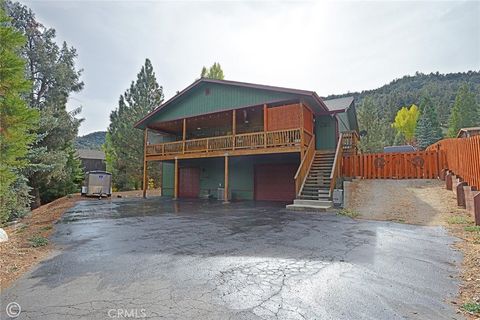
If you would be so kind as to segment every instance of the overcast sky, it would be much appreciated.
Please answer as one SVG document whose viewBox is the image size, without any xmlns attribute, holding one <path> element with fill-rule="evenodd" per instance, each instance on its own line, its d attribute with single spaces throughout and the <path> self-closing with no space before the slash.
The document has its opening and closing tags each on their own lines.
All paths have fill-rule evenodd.
<svg viewBox="0 0 480 320">
<path fill-rule="evenodd" d="M 480 2 L 265 2 L 248 2 L 98 1 L 21 1 L 31 7 L 43 24 L 56 29 L 58 41 L 65 41 L 78 50 L 78 66 L 83 69 L 84 90 L 70 99 L 70 107 L 82 105 L 85 120 L 80 129 L 80 135 L 108 128 L 110 110 L 116 109 L 118 98 L 135 78 L 146 57 L 151 58 L 159 84 L 163 86 L 167 99 L 199 77 L 202 66 L 220 62 L 228 80 L 234 80 L 312 90 L 323 96 L 376 88 L 404 75 L 420 72 L 457 72 L 480 69 Z"/>
</svg>

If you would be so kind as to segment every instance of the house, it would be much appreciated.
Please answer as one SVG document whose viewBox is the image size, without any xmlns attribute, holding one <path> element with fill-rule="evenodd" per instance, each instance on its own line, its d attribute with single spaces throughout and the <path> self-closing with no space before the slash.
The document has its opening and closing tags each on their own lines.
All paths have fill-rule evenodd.
<svg viewBox="0 0 480 320">
<path fill-rule="evenodd" d="M 480 135 L 480 127 L 471 127 L 467 128 L 464 128 L 460 129 L 457 135 L 457 138 L 464 138 Z"/>
<path fill-rule="evenodd" d="M 77 155 L 81 162 L 84 172 L 95 171 L 97 170 L 102 171 L 106 171 L 105 154 L 103 151 L 98 150 L 86 149 L 77 149 Z"/>
<path fill-rule="evenodd" d="M 411 145 L 400 145 L 396 146 L 386 146 L 383 148 L 383 152 L 386 153 L 397 153 L 414 152 L 416 151 L 415 147 Z"/>
<path fill-rule="evenodd" d="M 226 200 L 250 200 L 291 201 L 296 198 L 319 200 L 331 197 L 331 180 L 336 152 L 347 152 L 353 147 L 352 141 L 358 138 L 358 126 L 354 102 L 352 97 L 323 101 L 315 92 L 241 82 L 201 78 L 196 81 L 136 123 L 135 127 L 145 131 L 144 176 L 144 196 L 146 191 L 148 175 L 146 163 L 152 161 L 160 161 L 162 169 L 162 191 L 164 195 L 180 198 L 216 198 Z M 346 142 L 342 148 L 336 148 L 341 134 Z"/>
</svg>

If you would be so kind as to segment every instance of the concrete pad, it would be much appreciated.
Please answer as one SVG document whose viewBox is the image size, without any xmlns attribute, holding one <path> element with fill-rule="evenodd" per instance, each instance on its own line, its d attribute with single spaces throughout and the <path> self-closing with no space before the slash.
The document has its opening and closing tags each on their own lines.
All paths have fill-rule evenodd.
<svg viewBox="0 0 480 320">
<path fill-rule="evenodd" d="M 461 254 L 451 246 L 456 241 L 441 227 L 423 227 L 386 222 L 358 221 L 333 214 L 321 215 L 287 211 L 282 204 L 246 202 L 225 204 L 200 200 L 192 201 L 152 198 L 115 200 L 108 202 L 81 202 L 71 209 L 56 226 L 52 240 L 57 250 L 48 260 L 42 262 L 1 294 L 0 318 L 5 315 L 5 305 L 13 301 L 21 305 L 22 312 L 17 319 L 45 319 L 52 320 L 125 318 L 125 312 L 150 319 L 463 319 L 448 302 L 456 297 Z"/>
</svg>

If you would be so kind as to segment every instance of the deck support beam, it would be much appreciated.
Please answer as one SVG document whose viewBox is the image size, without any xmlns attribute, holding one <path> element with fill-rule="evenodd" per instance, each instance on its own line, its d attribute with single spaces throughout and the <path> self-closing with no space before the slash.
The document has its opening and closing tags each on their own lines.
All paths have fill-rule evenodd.
<svg viewBox="0 0 480 320">
<path fill-rule="evenodd" d="M 144 150 L 143 169 L 143 198 L 146 198 L 148 185 L 148 171 L 147 173 L 148 168 L 148 164 L 146 154 L 147 156 L 146 150 L 147 146 L 148 130 L 149 129 L 145 128 L 144 133 Z"/>
<path fill-rule="evenodd" d="M 232 149 L 235 150 L 236 138 L 235 139 L 236 131 L 236 111 L 235 108 L 232 112 L 232 138 L 233 140 L 232 145 Z"/>
<path fill-rule="evenodd" d="M 263 127 L 264 135 L 264 146 L 266 149 L 267 145 L 267 137 L 266 133 L 268 128 L 268 111 L 267 106 L 268 105 L 264 104 L 263 109 L 263 117 L 264 123 Z"/>
<path fill-rule="evenodd" d="M 300 154 L 302 160 L 303 159 L 305 152 L 305 132 L 304 125 L 305 121 L 304 116 L 304 109 L 303 104 L 304 103 L 300 102 L 301 121 L 301 126 L 299 127 L 303 128 L 301 130 L 301 145 L 300 150 L 301 150 Z"/>
<path fill-rule="evenodd" d="M 179 176 L 178 167 L 178 159 L 179 158 L 175 157 L 174 168 L 174 198 L 172 199 L 177 200 L 178 198 L 179 185 L 178 180 Z"/>
<path fill-rule="evenodd" d="M 225 169 L 224 176 L 224 180 L 225 178 L 224 185 L 224 202 L 222 203 L 229 203 L 228 195 L 229 193 L 229 158 L 228 154 L 225 154 L 225 160 L 224 171 Z"/>
<path fill-rule="evenodd" d="M 183 121 L 182 137 L 183 143 L 183 153 L 185 153 L 185 149 L 186 133 L 186 118 L 184 118 Z"/>
</svg>

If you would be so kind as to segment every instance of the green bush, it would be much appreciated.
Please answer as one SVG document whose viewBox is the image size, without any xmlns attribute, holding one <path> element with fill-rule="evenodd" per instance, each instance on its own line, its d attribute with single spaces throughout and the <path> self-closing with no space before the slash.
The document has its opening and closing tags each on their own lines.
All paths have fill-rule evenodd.
<svg viewBox="0 0 480 320">
<path fill-rule="evenodd" d="M 447 222 L 450 224 L 468 224 L 472 222 L 472 221 L 463 216 L 456 215 L 448 218 Z"/>
<path fill-rule="evenodd" d="M 470 302 L 471 303 L 466 303 L 462 305 L 462 308 L 466 311 L 471 313 L 475 313 L 480 314 L 480 303 Z"/>
<path fill-rule="evenodd" d="M 48 244 L 48 239 L 42 236 L 37 235 L 33 237 L 29 239 L 28 239 L 32 247 L 39 247 L 44 246 Z"/>
<path fill-rule="evenodd" d="M 479 232 L 480 234 L 480 226 L 466 226 L 465 229 L 465 231 L 472 232 Z"/>
<path fill-rule="evenodd" d="M 345 216 L 352 218 L 355 218 L 359 216 L 359 213 L 356 211 L 349 209 L 345 209 L 345 208 L 337 212 L 339 213 L 337 214 Z"/>
</svg>

